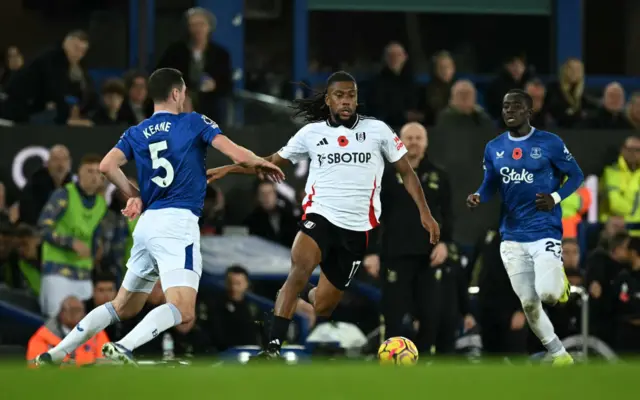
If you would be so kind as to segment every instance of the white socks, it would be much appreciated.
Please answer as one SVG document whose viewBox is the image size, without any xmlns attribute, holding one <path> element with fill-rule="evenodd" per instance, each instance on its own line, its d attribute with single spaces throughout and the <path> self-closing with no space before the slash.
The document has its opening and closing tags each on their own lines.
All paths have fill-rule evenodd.
<svg viewBox="0 0 640 400">
<path fill-rule="evenodd" d="M 131 351 L 148 342 L 166 330 L 182 323 L 182 317 L 180 311 L 172 304 L 163 304 L 152 310 L 131 332 L 117 343 Z"/>
<path fill-rule="evenodd" d="M 71 353 L 77 348 L 98 333 L 119 320 L 119 318 L 112 304 L 108 303 L 96 308 L 83 318 L 73 330 L 55 347 L 48 352 L 54 362 L 61 362 L 67 355 Z"/>
<path fill-rule="evenodd" d="M 562 343 L 555 333 L 554 328 L 549 318 L 542 308 L 542 303 L 538 301 L 536 307 L 524 307 L 524 312 L 527 318 L 529 325 L 534 333 L 541 341 L 551 355 L 555 357 L 564 353 L 567 353 Z"/>
</svg>

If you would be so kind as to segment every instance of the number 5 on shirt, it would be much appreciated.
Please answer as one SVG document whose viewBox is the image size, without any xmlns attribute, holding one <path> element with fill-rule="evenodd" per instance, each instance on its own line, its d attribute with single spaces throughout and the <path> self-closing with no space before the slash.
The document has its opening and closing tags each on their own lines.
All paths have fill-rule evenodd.
<svg viewBox="0 0 640 400">
<path fill-rule="evenodd" d="M 155 169 L 162 168 L 165 170 L 166 174 L 164 178 L 160 176 L 156 176 L 151 179 L 154 183 L 161 187 L 165 188 L 171 185 L 174 179 L 174 171 L 173 167 L 169 161 L 165 158 L 159 156 L 159 152 L 167 150 L 167 141 L 162 141 L 160 142 L 149 144 L 149 148 L 152 162 L 152 168 Z"/>
</svg>

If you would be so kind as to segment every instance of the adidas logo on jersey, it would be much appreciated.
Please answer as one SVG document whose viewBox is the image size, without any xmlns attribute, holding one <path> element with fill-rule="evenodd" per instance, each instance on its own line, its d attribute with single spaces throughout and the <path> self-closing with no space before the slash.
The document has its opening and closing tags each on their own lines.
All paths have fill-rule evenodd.
<svg viewBox="0 0 640 400">
<path fill-rule="evenodd" d="M 520 182 L 529 183 L 533 183 L 534 179 L 534 175 L 523 168 L 520 173 L 508 167 L 504 167 L 500 169 L 500 173 L 502 176 L 502 180 L 504 184 L 513 183 L 522 183 Z"/>
<path fill-rule="evenodd" d="M 318 141 L 317 146 L 321 146 L 328 145 L 328 142 L 326 138 L 324 138 L 319 142 Z"/>
</svg>

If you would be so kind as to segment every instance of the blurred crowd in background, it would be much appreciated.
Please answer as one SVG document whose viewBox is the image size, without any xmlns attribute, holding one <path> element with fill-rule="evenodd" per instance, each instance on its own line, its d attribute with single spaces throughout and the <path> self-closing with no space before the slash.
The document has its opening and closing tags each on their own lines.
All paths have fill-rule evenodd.
<svg viewBox="0 0 640 400">
<path fill-rule="evenodd" d="M 640 94 L 613 80 L 602 87 L 588 87 L 582 59 L 566 59 L 553 80 L 538 75 L 527 57 L 528 47 L 503 56 L 499 71 L 481 84 L 458 75 L 456 57 L 445 49 L 419 57 L 430 59 L 430 80 L 420 82 L 415 75 L 407 47 L 389 35 L 386 47 L 379 49 L 382 63 L 353 63 L 341 66 L 367 72 L 359 87 L 362 113 L 379 118 L 400 131 L 407 122 L 418 122 L 455 136 L 456 129 L 487 129 L 500 132 L 502 99 L 507 90 L 520 87 L 533 97 L 533 126 L 540 129 L 591 129 L 628 131 L 628 136 L 611 163 L 602 166 L 598 193 L 584 188 L 562 202 L 565 235 L 563 246 L 565 268 L 572 284 L 588 290 L 590 333 L 620 352 L 640 352 L 640 188 L 640 139 L 633 131 L 640 129 Z M 36 354 L 64 335 L 92 308 L 115 298 L 130 249 L 135 221 L 128 221 L 119 213 L 125 199 L 118 193 L 106 196 L 106 183 L 98 170 L 101 154 L 85 154 L 72 172 L 71 154 L 63 142 L 50 148 L 48 163 L 31 176 L 17 198 L 7 202 L 4 187 L 0 182 L 0 281 L 5 289 L 26 293 L 36 304 L 31 308 L 44 315 L 49 322 L 28 341 L 2 331 L 1 342 L 29 346 L 28 354 Z M 135 125 L 153 113 L 146 87 L 148 72 L 135 70 L 97 82 L 83 62 L 93 40 L 83 30 L 71 30 L 62 41 L 36 54 L 24 55 L 19 46 L 5 48 L 0 73 L 0 114 L 4 128 L 0 134 L 7 141 L 13 124 L 53 124 L 77 127 Z M 450 348 L 449 343 L 463 333 L 479 332 L 486 352 L 522 354 L 539 350 L 503 269 L 498 250 L 500 237 L 495 223 L 474 243 L 445 242 L 440 263 L 424 266 L 443 289 L 434 290 L 432 300 L 443 311 L 418 317 L 413 304 L 399 316 L 407 336 L 415 337 L 431 329 L 430 339 L 416 342 L 421 352 Z M 259 344 L 260 336 L 254 321 L 262 318 L 256 306 L 244 296 L 250 291 L 272 298 L 279 283 L 252 281 L 251 272 L 239 265 L 229 265 L 223 290 L 213 290 L 203 284 L 198 299 L 197 318 L 194 325 L 154 340 L 139 353 L 152 355 L 170 351 L 183 354 L 203 354 L 245 344 Z M 233 95 L 233 74 L 229 52 L 215 42 L 216 17 L 207 10 L 195 8 L 185 14 L 189 36 L 171 43 L 159 56 L 155 67 L 172 67 L 183 71 L 189 94 L 184 111 L 198 110 L 224 125 L 226 104 Z M 302 193 L 297 193 L 295 202 L 280 196 L 274 183 L 254 182 L 255 206 L 242 222 L 249 233 L 288 247 L 296 236 Z M 364 333 L 378 328 L 384 307 L 356 294 L 347 295 L 335 318 L 356 323 Z M 290 75 L 270 72 L 264 62 L 245 76 L 246 90 L 291 100 Z M 225 192 L 213 184 L 208 189 L 201 223 L 201 235 L 223 235 L 227 226 Z M 581 299 L 577 295 L 567 306 L 548 309 L 562 338 L 581 332 Z M 380 264 L 381 254 L 372 252 L 364 261 L 359 280 L 382 289 L 394 280 L 392 271 Z M 42 279 L 49 274 L 80 282 L 88 288 L 83 299 L 46 287 Z M 578 240 L 578 230 L 592 201 L 598 198 L 598 225 L 591 228 L 586 242 Z M 110 327 L 106 332 L 110 340 L 119 340 L 138 320 Z M 428 138 L 409 149 L 419 163 L 428 159 Z M 165 298 L 156 286 L 141 317 Z M 311 328 L 314 324 L 314 314 L 308 310 L 300 310 Z M 473 305 L 469 308 L 467 287 L 480 287 L 479 293 L 472 293 Z M 309 67 L 319 72 L 328 68 L 312 58 Z M 316 82 L 306 82 L 305 95 L 317 87 Z M 87 208 L 97 213 L 90 217 L 81 215 Z M 97 216 L 91 230 L 86 230 L 89 219 Z M 456 201 L 448 192 L 441 196 L 449 202 Z M 456 307 L 444 307 L 454 296 Z M 447 164 L 438 168 L 446 176 Z M 443 185 L 434 191 L 451 191 Z"/>
</svg>

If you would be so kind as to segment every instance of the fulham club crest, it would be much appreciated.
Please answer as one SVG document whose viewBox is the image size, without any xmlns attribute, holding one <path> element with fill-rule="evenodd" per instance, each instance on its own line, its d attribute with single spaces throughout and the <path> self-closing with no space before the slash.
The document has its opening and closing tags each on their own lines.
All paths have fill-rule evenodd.
<svg viewBox="0 0 640 400">
<path fill-rule="evenodd" d="M 356 133 L 356 140 L 359 142 L 364 142 L 366 138 L 366 133 L 364 132 L 360 132 Z"/>
</svg>

